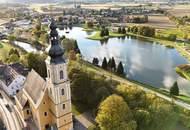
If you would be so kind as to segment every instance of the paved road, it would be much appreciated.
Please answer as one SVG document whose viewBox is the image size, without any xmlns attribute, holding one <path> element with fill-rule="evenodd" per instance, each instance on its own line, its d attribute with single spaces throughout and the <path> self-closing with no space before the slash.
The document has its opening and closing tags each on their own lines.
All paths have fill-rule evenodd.
<svg viewBox="0 0 190 130">
<path fill-rule="evenodd" d="M 95 123 L 94 118 L 93 118 L 91 113 L 89 112 L 85 112 L 81 114 L 76 116 L 75 119 L 76 123 L 75 121 L 75 129 L 78 130 L 87 130 L 88 128 L 89 127 L 93 125 Z"/>
<path fill-rule="evenodd" d="M 7 129 L 8 130 L 22 130 L 22 122 L 21 124 L 19 116 L 16 113 L 13 107 L 13 105 L 11 101 L 6 95 L 2 94 L 3 96 L 3 100 L 1 97 L 0 100 L 0 112 L 2 115 L 2 120 L 3 120 L 5 125 Z M 9 105 L 11 109 L 11 111 L 8 110 L 6 106 L 6 104 L 10 104 Z M 3 93 L 1 90 L 0 92 Z"/>
</svg>

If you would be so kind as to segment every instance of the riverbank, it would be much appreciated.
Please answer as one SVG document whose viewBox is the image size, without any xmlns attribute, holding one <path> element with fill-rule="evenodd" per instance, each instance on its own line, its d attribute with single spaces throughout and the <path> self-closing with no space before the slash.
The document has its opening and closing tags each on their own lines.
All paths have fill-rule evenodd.
<svg viewBox="0 0 190 130">
<path fill-rule="evenodd" d="M 95 31 L 97 32 L 93 35 L 86 38 L 92 40 L 107 40 L 109 38 L 120 37 L 129 36 L 133 36 L 137 38 L 141 38 L 146 40 L 148 41 L 155 42 L 159 44 L 165 45 L 166 47 L 173 48 L 177 49 L 180 54 L 188 59 L 189 62 L 190 60 L 190 52 L 187 52 L 182 46 L 184 45 L 181 43 L 175 42 L 163 39 L 161 39 L 153 37 L 149 37 L 136 34 L 127 32 L 126 34 L 123 34 L 112 32 L 109 33 L 109 36 L 101 37 L 100 35 L 100 31 L 95 30 L 91 29 L 91 31 Z"/>
<path fill-rule="evenodd" d="M 156 38 L 152 37 L 148 37 L 136 34 L 126 32 L 128 33 L 125 35 L 129 36 L 133 36 L 138 38 L 142 38 L 148 41 L 155 42 L 159 44 L 165 45 L 166 47 L 175 48 L 177 50 L 178 50 L 179 53 L 183 56 L 187 58 L 190 63 L 190 53 L 186 51 L 186 50 L 181 47 L 182 46 L 181 43 L 170 41 Z"/>
<path fill-rule="evenodd" d="M 115 74 L 105 70 L 99 67 L 97 67 L 86 61 L 83 61 L 84 64 L 88 71 L 91 71 L 96 73 L 97 74 L 108 77 L 113 80 L 118 81 L 121 83 L 123 82 L 127 82 L 127 83 L 135 85 L 142 88 L 146 90 L 147 89 L 153 91 L 151 92 L 155 92 L 163 95 L 173 99 L 177 101 L 178 100 L 188 104 L 190 104 L 190 97 L 189 97 L 185 95 L 173 96 L 171 97 L 170 92 L 165 90 L 166 89 L 160 88 L 160 89 L 147 84 L 143 83 L 133 80 L 129 79 L 125 77 L 121 77 Z"/>
</svg>

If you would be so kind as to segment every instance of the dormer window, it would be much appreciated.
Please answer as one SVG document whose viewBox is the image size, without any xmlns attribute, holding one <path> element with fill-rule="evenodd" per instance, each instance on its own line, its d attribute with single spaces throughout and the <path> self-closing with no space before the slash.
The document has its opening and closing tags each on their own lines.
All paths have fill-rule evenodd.
<svg viewBox="0 0 190 130">
<path fill-rule="evenodd" d="M 63 71 L 61 69 L 60 74 L 60 79 L 63 79 Z"/>
</svg>

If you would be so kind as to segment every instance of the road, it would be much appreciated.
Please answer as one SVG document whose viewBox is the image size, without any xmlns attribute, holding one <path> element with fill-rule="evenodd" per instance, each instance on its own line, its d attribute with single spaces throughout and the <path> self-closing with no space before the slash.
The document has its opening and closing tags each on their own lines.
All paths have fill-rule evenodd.
<svg viewBox="0 0 190 130">
<path fill-rule="evenodd" d="M 8 130 L 22 130 L 22 126 L 23 126 L 19 116 L 17 116 L 16 111 L 14 109 L 12 101 L 0 90 L 1 93 L 3 97 L 3 98 L 4 99 L 0 98 L 0 112 L 2 115 L 2 117 L 1 117 L 7 129 Z M 6 104 L 10 104 L 9 105 L 11 109 L 11 111 L 8 110 L 6 106 Z"/>
</svg>

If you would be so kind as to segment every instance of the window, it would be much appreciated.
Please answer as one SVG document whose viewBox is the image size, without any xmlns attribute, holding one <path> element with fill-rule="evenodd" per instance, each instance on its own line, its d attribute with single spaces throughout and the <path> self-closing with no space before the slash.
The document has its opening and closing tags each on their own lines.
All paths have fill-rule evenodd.
<svg viewBox="0 0 190 130">
<path fill-rule="evenodd" d="M 44 116 L 47 116 L 47 112 L 44 112 Z"/>
<path fill-rule="evenodd" d="M 29 109 L 28 111 L 27 109 L 27 115 L 31 114 L 30 113 Z"/>
<path fill-rule="evenodd" d="M 49 124 L 46 124 L 45 127 L 46 130 L 48 130 L 50 128 Z"/>
<path fill-rule="evenodd" d="M 63 79 L 63 71 L 61 69 L 60 74 L 60 79 Z"/>
<path fill-rule="evenodd" d="M 61 94 L 64 95 L 64 89 L 61 89 Z"/>
<path fill-rule="evenodd" d="M 62 108 L 65 109 L 65 104 L 64 105 L 63 103 Z"/>
</svg>

